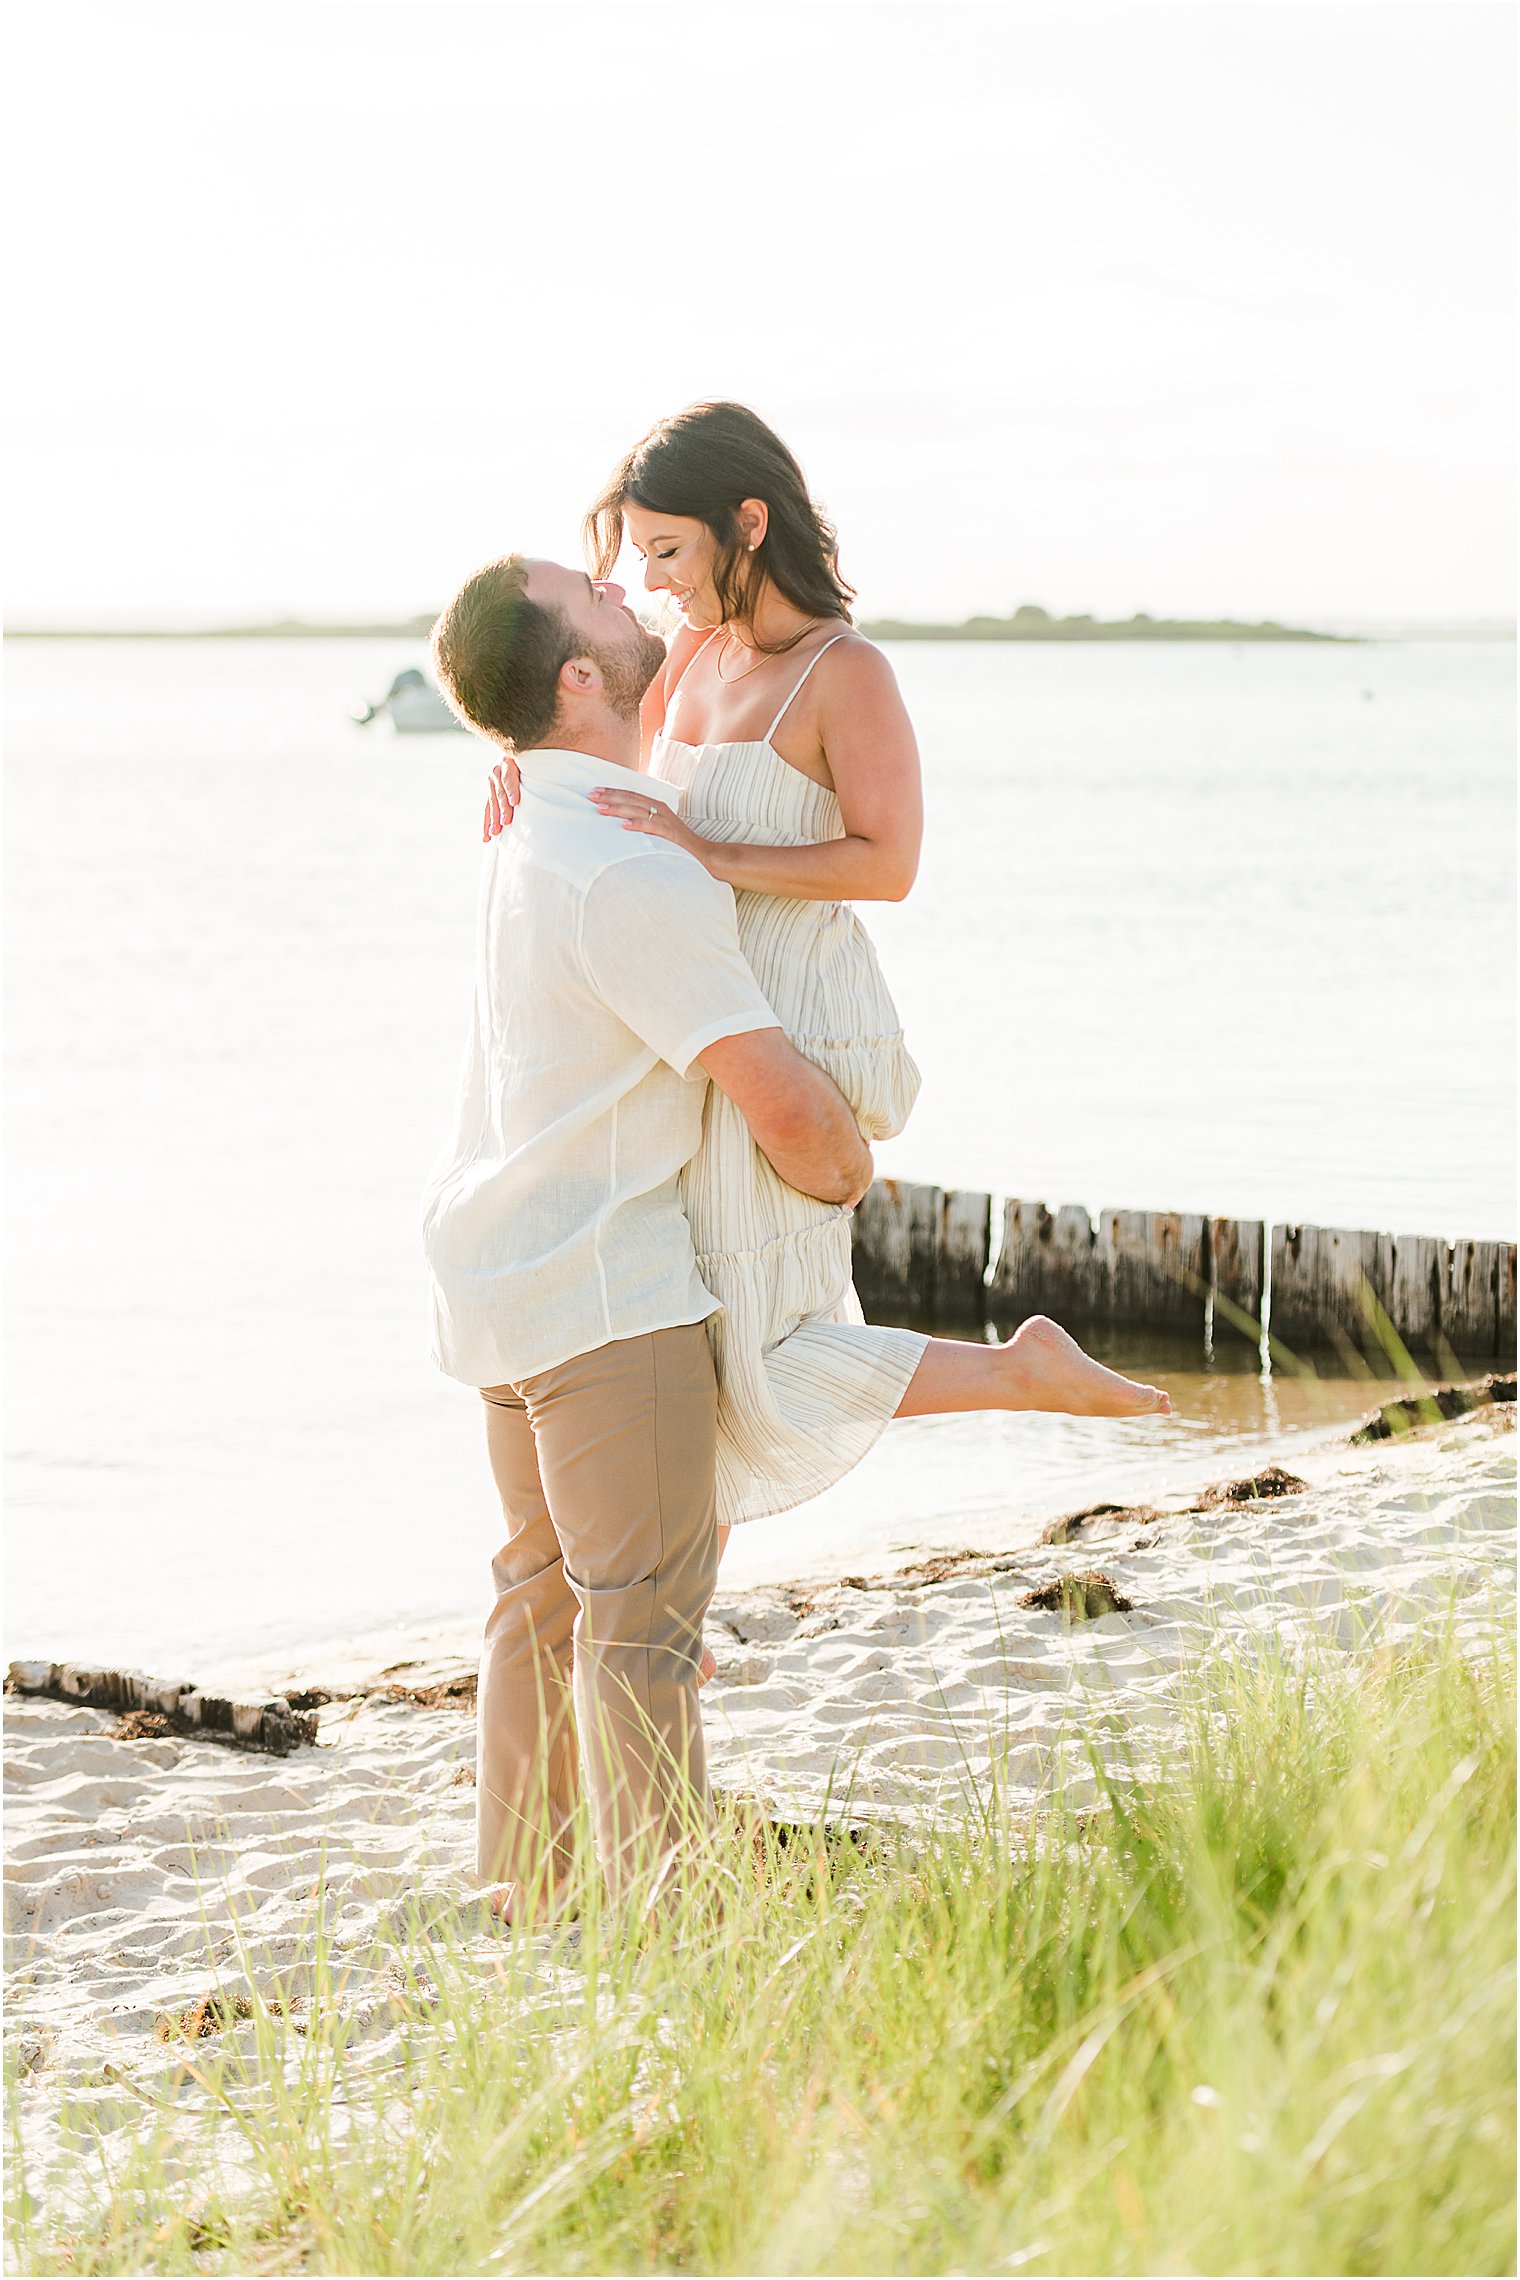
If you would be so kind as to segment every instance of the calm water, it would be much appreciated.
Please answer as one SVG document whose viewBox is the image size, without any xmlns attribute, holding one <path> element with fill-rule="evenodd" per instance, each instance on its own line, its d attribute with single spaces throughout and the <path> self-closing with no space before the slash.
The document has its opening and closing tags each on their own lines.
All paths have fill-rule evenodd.
<svg viewBox="0 0 1520 2280">
<path fill-rule="evenodd" d="M 344 712 L 410 658 L 396 643 L 14 643 L 8 644 L 11 994 L 9 1642 L 12 1650 L 106 1655 L 211 1674 L 251 1654 L 367 1638 L 390 1625 L 474 1623 L 494 1530 L 473 1399 L 431 1372 L 416 1228 L 417 1190 L 446 1126 L 468 1005 L 482 754 L 471 740 L 355 729 Z M 1062 1202 L 1224 1210 L 1474 1236 L 1514 1234 L 1512 648 L 1418 645 L 1345 648 L 904 648 L 894 655 L 926 752 L 930 841 L 913 898 L 869 913 L 926 1079 L 912 1129 L 880 1154 L 880 1169 Z M 1023 1419 L 930 1421 L 894 1428 L 867 1465 L 805 1514 L 743 1532 L 730 1578 L 858 1568 L 920 1543 L 1010 1541 L 1064 1503 L 1157 1490 L 1364 1406 L 1362 1390 L 1187 1368 L 1168 1357 L 1180 1418 L 1140 1429 Z"/>
</svg>

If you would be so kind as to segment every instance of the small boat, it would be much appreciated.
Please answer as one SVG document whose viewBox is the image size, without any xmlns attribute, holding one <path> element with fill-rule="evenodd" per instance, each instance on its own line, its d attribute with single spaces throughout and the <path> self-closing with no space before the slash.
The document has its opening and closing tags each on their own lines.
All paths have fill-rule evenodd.
<svg viewBox="0 0 1520 2280">
<path fill-rule="evenodd" d="M 397 672 L 385 697 L 376 704 L 365 703 L 350 716 L 363 726 L 387 713 L 396 733 L 427 733 L 463 730 L 463 726 L 419 668 L 411 667 Z"/>
</svg>

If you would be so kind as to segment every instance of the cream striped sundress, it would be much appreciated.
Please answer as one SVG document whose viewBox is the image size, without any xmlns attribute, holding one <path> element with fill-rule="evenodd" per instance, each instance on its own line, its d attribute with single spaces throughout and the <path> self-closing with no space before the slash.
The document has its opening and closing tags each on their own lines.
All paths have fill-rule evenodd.
<svg viewBox="0 0 1520 2280">
<path fill-rule="evenodd" d="M 707 1099 L 701 1148 L 681 1177 L 701 1278 L 723 1309 L 709 1321 L 718 1385 L 718 1520 L 731 1525 L 786 1510 L 820 1493 L 859 1463 L 895 1412 L 928 1340 L 916 1332 L 866 1324 L 852 1283 L 850 1212 L 805 1197 L 782 1181 L 762 1155 L 735 1105 L 714 1086 Z M 738 891 L 736 921 L 745 955 L 791 1042 L 838 1083 L 869 1142 L 889 1137 L 904 1127 L 921 1083 L 870 939 L 849 905 Z M 702 838 L 754 844 L 813 844 L 846 836 L 836 796 L 781 759 L 772 741 L 790 705 L 834 636 L 815 653 L 761 741 L 691 745 L 662 732 L 651 749 L 650 772 L 681 790 L 681 818 Z"/>
</svg>

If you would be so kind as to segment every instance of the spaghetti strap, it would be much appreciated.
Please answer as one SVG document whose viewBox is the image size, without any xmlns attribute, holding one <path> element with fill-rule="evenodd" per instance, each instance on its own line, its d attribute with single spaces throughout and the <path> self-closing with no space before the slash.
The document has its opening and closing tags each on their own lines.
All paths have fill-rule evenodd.
<svg viewBox="0 0 1520 2280">
<path fill-rule="evenodd" d="M 816 651 L 774 718 L 764 742 L 772 744 L 776 733 L 783 719 L 819 660 L 826 650 L 845 637 L 842 633 L 830 638 Z"/>
</svg>

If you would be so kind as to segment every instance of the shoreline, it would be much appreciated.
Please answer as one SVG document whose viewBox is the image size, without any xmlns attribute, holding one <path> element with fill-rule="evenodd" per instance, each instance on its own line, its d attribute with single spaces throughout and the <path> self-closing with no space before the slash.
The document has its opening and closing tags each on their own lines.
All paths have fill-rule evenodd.
<svg viewBox="0 0 1520 2280">
<path fill-rule="evenodd" d="M 1340 1440 L 1294 1474 L 1230 1483 L 1168 1508 L 1093 1509 L 1057 1541 L 1001 1553 L 966 1548 L 871 1577 L 718 1594 L 707 1626 L 719 1673 L 701 1697 L 714 1790 L 763 1815 L 810 1822 L 825 1814 L 910 1828 L 963 1820 L 995 1793 L 1027 1817 L 1057 1790 L 1078 1811 L 1100 1804 L 1107 1770 L 1143 1781 L 1177 1744 L 1196 1685 L 1211 1671 L 1407 1649 L 1444 1631 L 1470 1656 L 1503 1652 L 1514 1622 L 1515 1409 L 1508 1401 L 1371 1445 Z M 414 1967 L 435 1923 L 488 1985 L 501 1937 L 473 1893 L 474 1660 L 447 1655 L 392 1664 L 342 1684 L 332 1668 L 311 1688 L 316 1744 L 279 1757 L 210 1742 L 39 1693 L 6 1698 L 7 1964 L 23 2123 L 34 2144 L 87 2123 L 109 2143 L 154 2104 L 194 2095 L 172 2022 L 195 2015 L 199 2033 L 254 2034 L 256 2009 L 300 1993 L 330 1956 L 368 2067 L 395 2058 L 397 2026 L 384 2001 L 388 1974 Z"/>
<path fill-rule="evenodd" d="M 1029 1542 L 912 1548 L 912 1556 L 865 1572 L 818 1572 L 724 1587 L 721 1576 L 711 1604 L 709 1623 L 745 1644 L 756 1609 L 763 1629 L 784 1628 L 788 1613 L 800 1623 L 843 1595 L 910 1593 L 953 1580 L 1015 1575 L 1039 1587 L 1056 1552 L 1078 1562 L 1106 1546 L 1149 1548 L 1159 1534 L 1209 1513 L 1236 1512 L 1268 1520 L 1284 1497 L 1322 1492 L 1344 1476 L 1351 1449 L 1417 1447 L 1456 1423 L 1500 1435 L 1513 1428 L 1516 1377 L 1502 1374 L 1424 1395 L 1419 1418 L 1397 1400 L 1370 1414 L 1351 1434 L 1329 1427 L 1302 1450 L 1283 1449 L 1306 1469 L 1301 1476 L 1270 1460 L 1231 1481 L 1183 1483 L 1155 1499 L 1127 1505 L 1107 1500 L 1049 1517 Z M 373 1632 L 350 1644 L 307 1649 L 300 1663 L 279 1651 L 226 1665 L 245 1674 L 209 1684 L 81 1658 L 9 1657 L 4 1688 L 6 1699 L 56 1700 L 160 1720 L 160 1732 L 281 1755 L 317 1740 L 318 1714 L 329 1706 L 386 1691 L 394 1698 L 473 1700 L 478 1623 L 474 1619 L 416 1629 Z"/>
<path fill-rule="evenodd" d="M 357 1635 L 336 1629 L 318 1637 L 179 1653 L 128 1651 L 128 1660 L 115 1661 L 108 1638 L 92 1649 L 37 1636 L 5 1641 L 5 1664 L 73 1664 L 137 1675 L 146 1669 L 161 1683 L 202 1689 L 218 1696 L 268 1696 L 313 1687 L 349 1687 L 404 1662 L 470 1662 L 478 1652 L 483 1616 L 472 1600 L 468 1612 L 368 1623 Z M 787 1516 L 752 1523 L 738 1533 L 718 1582 L 718 1599 L 793 1589 L 814 1597 L 851 1573 L 881 1580 L 953 1548 L 1005 1555 L 1035 1548 L 1043 1531 L 1083 1493 L 1075 1474 L 1068 1490 L 1036 1497 L 1009 1515 L 974 1501 L 940 1529 L 908 1515 L 887 1524 L 869 1547 L 852 1534 L 836 1545 L 831 1534 L 793 1557 Z M 1185 1505 L 1192 1494 L 1208 1488 L 1227 1463 L 1237 1474 L 1280 1462 L 1300 1471 L 1328 1448 L 1339 1448 L 1364 1413 L 1359 1409 L 1243 1435 L 1236 1448 L 1169 1455 L 1153 1466 L 1102 1461 L 1087 1492 L 1133 1505 Z M 757 1538 L 764 1573 L 733 1573 L 743 1563 L 745 1537 Z"/>
</svg>

